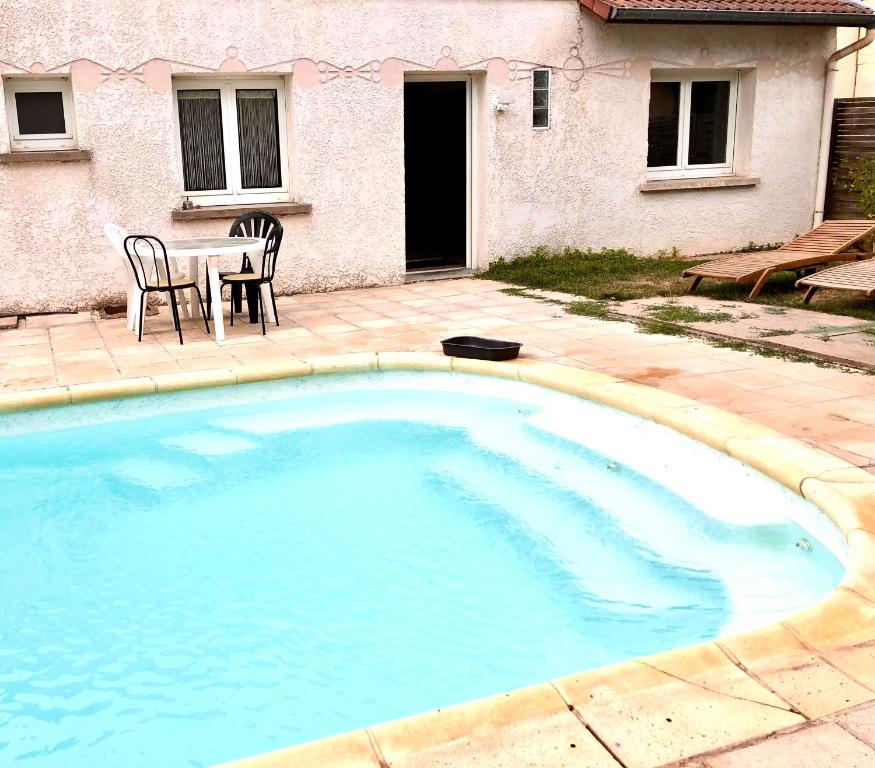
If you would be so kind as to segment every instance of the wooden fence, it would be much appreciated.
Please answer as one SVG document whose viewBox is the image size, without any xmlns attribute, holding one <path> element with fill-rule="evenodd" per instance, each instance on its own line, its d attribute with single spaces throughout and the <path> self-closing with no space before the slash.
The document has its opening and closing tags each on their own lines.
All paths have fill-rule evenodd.
<svg viewBox="0 0 875 768">
<path fill-rule="evenodd" d="M 844 160 L 852 161 L 858 158 L 875 158 L 875 98 L 858 98 L 835 99 L 834 104 L 827 190 L 825 204 L 825 219 L 849 219 L 864 218 L 857 206 L 859 194 L 848 190 L 849 174 L 841 165 Z"/>
</svg>

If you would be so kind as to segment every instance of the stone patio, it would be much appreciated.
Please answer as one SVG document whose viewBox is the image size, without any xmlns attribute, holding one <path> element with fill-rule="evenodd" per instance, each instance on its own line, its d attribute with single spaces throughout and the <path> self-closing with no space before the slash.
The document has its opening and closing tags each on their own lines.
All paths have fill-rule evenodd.
<svg viewBox="0 0 875 768">
<path fill-rule="evenodd" d="M 746 417 L 822 448 L 875 473 L 875 376 L 777 359 L 712 346 L 695 339 L 639 333 L 633 323 L 603 321 L 566 314 L 561 307 L 502 293 L 503 284 L 473 278 L 278 298 L 280 327 L 269 327 L 266 336 L 240 316 L 224 342 L 218 343 L 193 321 L 184 322 L 185 345 L 180 346 L 166 310 L 147 318 L 143 343 L 126 329 L 124 319 L 100 320 L 88 313 L 27 318 L 14 330 L 0 330 L 0 393 L 183 371 L 201 370 L 358 351 L 440 351 L 440 340 L 452 335 L 477 334 L 522 341 L 523 355 L 610 374 L 686 396 Z"/>
<path fill-rule="evenodd" d="M 875 760 L 875 694 L 870 617 L 875 607 L 869 565 L 857 563 L 857 581 L 847 579 L 823 606 L 746 635 L 648 657 L 493 698 L 492 703 L 464 705 L 242 762 L 259 768 L 298 765 L 560 765 L 647 768 L 671 764 L 691 768 L 736 768 L 758 766 L 805 768 L 864 768 Z M 278 298 L 280 327 L 269 327 L 266 337 L 241 317 L 220 344 L 193 321 L 184 321 L 185 344 L 180 346 L 166 309 L 147 319 L 143 343 L 125 328 L 125 319 L 101 320 L 89 313 L 28 318 L 14 330 L 0 330 L 0 395 L 83 384 L 190 371 L 224 371 L 241 366 L 311 359 L 351 352 L 440 351 L 440 339 L 453 335 L 490 335 L 524 342 L 523 357 L 608 374 L 716 406 L 801 439 L 875 474 L 875 376 L 715 347 L 694 338 L 641 333 L 635 324 L 568 315 L 561 306 L 501 292 L 502 284 L 471 279 Z M 852 522 L 857 552 L 873 552 L 873 533 Z M 830 633 L 843 637 L 838 650 Z M 861 481 L 847 476 L 848 488 Z"/>
</svg>

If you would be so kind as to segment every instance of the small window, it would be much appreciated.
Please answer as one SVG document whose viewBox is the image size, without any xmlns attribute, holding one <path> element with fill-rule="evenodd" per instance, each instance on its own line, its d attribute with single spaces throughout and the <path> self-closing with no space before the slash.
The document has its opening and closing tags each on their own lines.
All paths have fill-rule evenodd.
<svg viewBox="0 0 875 768">
<path fill-rule="evenodd" d="M 72 149 L 76 147 L 76 137 L 72 93 L 69 80 L 64 78 L 46 79 L 12 78 L 5 80 L 6 105 L 11 137 L 11 147 L 13 151 Z"/>
<path fill-rule="evenodd" d="M 736 109 L 737 74 L 708 72 L 691 74 L 669 73 L 654 75 L 650 90 L 648 133 L 648 175 L 652 178 L 726 175 L 733 173 L 733 163 Z"/>
<path fill-rule="evenodd" d="M 184 195 L 195 197 L 201 204 L 218 204 L 228 202 L 261 202 L 288 199 L 288 191 L 283 88 L 282 81 L 183 81 L 174 84 L 179 132 Z"/>
<path fill-rule="evenodd" d="M 532 127 L 539 129 L 545 129 L 550 127 L 550 88 L 551 70 L 546 68 L 532 70 Z"/>
</svg>

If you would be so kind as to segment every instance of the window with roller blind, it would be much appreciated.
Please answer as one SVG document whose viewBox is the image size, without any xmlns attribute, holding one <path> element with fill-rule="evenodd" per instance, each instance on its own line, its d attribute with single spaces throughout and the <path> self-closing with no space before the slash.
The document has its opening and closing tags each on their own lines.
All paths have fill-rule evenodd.
<svg viewBox="0 0 875 768">
<path fill-rule="evenodd" d="M 219 81 L 204 78 L 196 80 L 174 80 L 184 194 L 199 205 L 287 201 L 289 196 L 284 89 L 282 80 L 253 80 Z"/>
</svg>

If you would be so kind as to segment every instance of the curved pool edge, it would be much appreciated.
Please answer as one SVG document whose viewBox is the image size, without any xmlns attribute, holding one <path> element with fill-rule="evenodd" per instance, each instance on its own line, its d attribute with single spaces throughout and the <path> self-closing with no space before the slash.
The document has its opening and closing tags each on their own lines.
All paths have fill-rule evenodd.
<svg viewBox="0 0 875 768">
<path fill-rule="evenodd" d="M 875 476 L 840 458 L 750 420 L 684 397 L 598 372 L 534 360 L 497 363 L 413 352 L 360 353 L 67 386 L 0 395 L 0 413 L 136 396 L 313 375 L 400 370 L 454 371 L 515 379 L 572 394 L 660 423 L 740 460 L 813 502 L 836 523 L 849 543 L 848 570 L 838 587 L 817 603 L 779 622 L 748 632 L 621 663 L 483 699 L 226 764 L 238 768 L 330 766 L 373 766 L 464 762 L 474 756 L 519 754 L 545 766 L 573 758 L 593 766 L 638 766 L 658 766 L 752 739 L 875 699 Z"/>
</svg>

